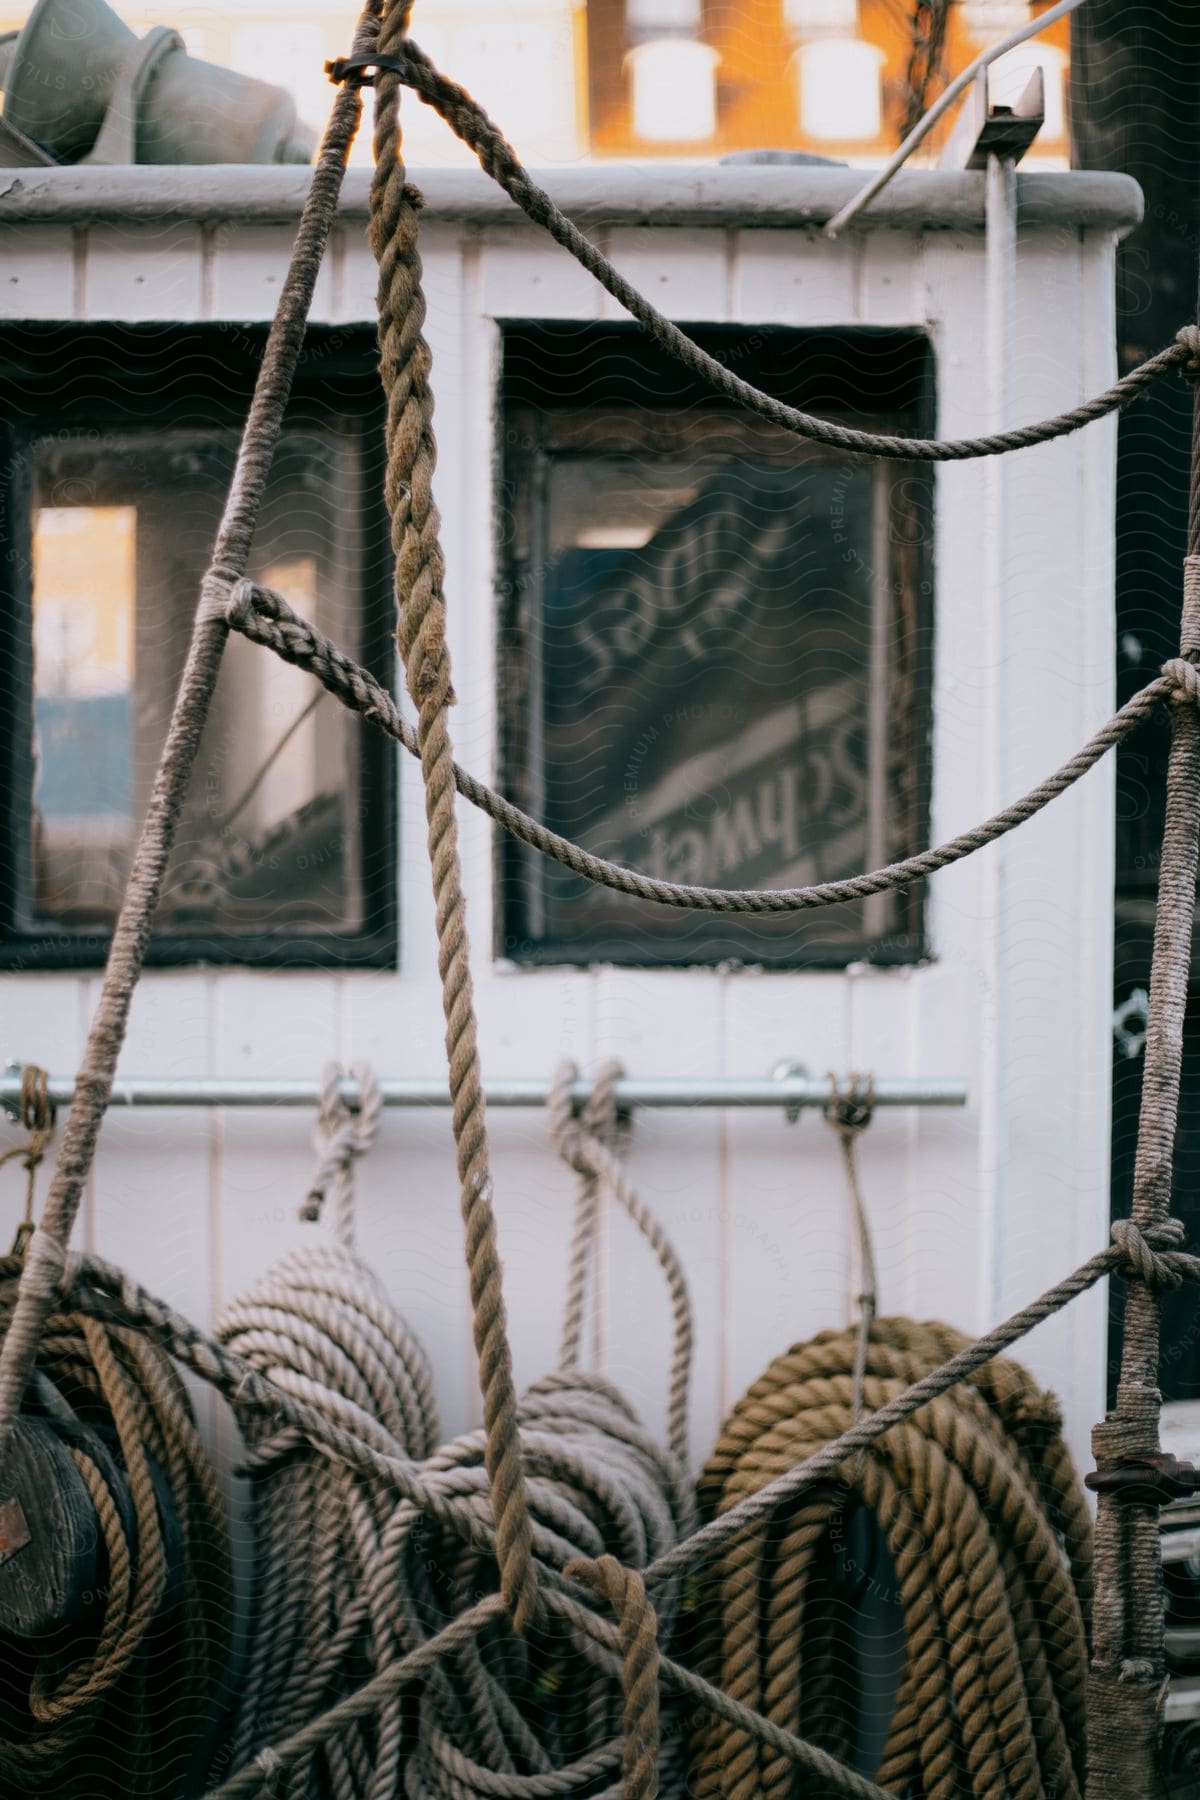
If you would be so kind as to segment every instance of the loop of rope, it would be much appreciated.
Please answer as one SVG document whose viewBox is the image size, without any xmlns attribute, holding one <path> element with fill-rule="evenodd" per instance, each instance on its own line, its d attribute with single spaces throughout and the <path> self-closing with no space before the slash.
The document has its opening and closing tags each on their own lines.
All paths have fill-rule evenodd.
<svg viewBox="0 0 1200 1800">
<path fill-rule="evenodd" d="M 486 1431 L 486 1458 L 497 1530 L 502 1591 L 519 1634 L 532 1620 L 538 1596 L 529 1510 L 517 1422 L 517 1405 L 494 1209 L 455 807 L 454 763 L 446 713 L 453 700 L 450 652 L 445 638 L 444 561 L 431 482 L 436 458 L 429 348 L 422 334 L 425 310 L 417 235 L 418 196 L 405 180 L 396 75 L 381 73 L 376 87 L 375 168 L 370 197 L 370 241 L 380 270 L 378 291 L 380 370 L 387 403 L 385 497 L 390 517 L 398 608 L 397 643 L 418 720 L 417 739 L 424 786 L 455 1141 L 477 1356 Z M 377 50 L 389 57 L 406 38 L 409 7 L 406 1 L 385 7 Z"/>
<path fill-rule="evenodd" d="M 625 1567 L 609 1554 L 593 1560 L 578 1559 L 566 1565 L 565 1576 L 581 1581 L 606 1601 L 617 1619 L 624 1658 L 622 1676 L 624 1698 L 622 1771 L 624 1800 L 656 1800 L 659 1791 L 658 1764 L 661 1737 L 659 1714 L 660 1659 L 657 1616 L 641 1575 Z"/>
<path fill-rule="evenodd" d="M 351 1074 L 359 1089 L 359 1107 L 353 1112 L 341 1094 L 342 1070 L 330 1063 L 323 1072 L 318 1120 L 314 1130 L 314 1146 L 319 1162 L 300 1212 L 302 1221 L 317 1222 L 330 1186 L 335 1192 L 334 1236 L 346 1249 L 354 1248 L 353 1186 L 352 1165 L 369 1151 L 377 1137 L 383 1114 L 382 1090 L 372 1069 L 364 1063 L 353 1064 Z"/>
<path fill-rule="evenodd" d="M 870 1226 L 862 1192 L 857 1157 L 857 1140 L 870 1124 L 874 1113 L 874 1076 L 853 1074 L 843 1090 L 835 1073 L 830 1072 L 831 1096 L 824 1109 L 824 1117 L 837 1136 L 842 1155 L 856 1238 L 860 1279 L 859 1308 L 853 1378 L 852 1423 L 857 1422 L 863 1410 L 863 1394 L 869 1340 L 878 1305 L 878 1279 Z"/>
<path fill-rule="evenodd" d="M 617 1127 L 614 1087 L 622 1072 L 620 1063 L 602 1064 L 580 1121 L 574 1119 L 570 1092 L 580 1073 L 574 1063 L 565 1060 L 555 1072 L 546 1103 L 550 1136 L 558 1152 L 581 1179 L 573 1231 L 562 1341 L 563 1366 L 569 1368 L 578 1360 L 587 1274 L 594 1248 L 598 1200 L 602 1186 L 609 1190 L 653 1251 L 662 1270 L 672 1302 L 673 1342 L 668 1399 L 668 1442 L 673 1455 L 685 1463 L 688 1455 L 688 1417 L 694 1325 L 687 1281 L 673 1245 L 630 1181 L 625 1165 L 612 1146 Z"/>
</svg>

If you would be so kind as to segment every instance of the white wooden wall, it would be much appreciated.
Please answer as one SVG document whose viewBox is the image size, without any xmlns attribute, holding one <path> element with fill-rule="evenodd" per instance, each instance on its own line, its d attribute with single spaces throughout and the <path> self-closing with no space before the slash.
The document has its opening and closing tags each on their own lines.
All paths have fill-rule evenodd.
<svg viewBox="0 0 1200 1800">
<path fill-rule="evenodd" d="M 460 806 L 485 1072 L 544 1077 L 559 1057 L 619 1057 L 632 1074 L 696 1077 L 764 1075 L 783 1056 L 828 1069 L 965 1078 L 969 1109 L 879 1114 L 862 1147 L 864 1181 L 876 1232 L 882 1308 L 944 1318 L 971 1332 L 991 1324 L 1104 1243 L 1107 1236 L 1112 762 L 1018 835 L 932 880 L 930 966 L 779 975 L 743 970 L 516 969 L 491 962 L 490 822 Z M 1112 425 L 1104 424 L 1008 463 L 994 579 L 988 579 L 984 526 L 998 500 L 993 466 L 976 462 L 941 469 L 937 484 L 933 830 L 939 841 L 1016 795 L 1062 761 L 1112 709 Z M 642 1114 L 631 1148 L 636 1179 L 682 1251 L 699 1321 L 692 1448 L 702 1459 L 729 1403 L 788 1342 L 849 1317 L 850 1243 L 835 1142 L 817 1114 Z M 987 426 L 981 235 L 881 230 L 832 243 L 796 230 L 739 230 L 681 225 L 611 230 L 607 251 L 668 313 L 713 321 L 928 326 L 935 340 L 940 431 L 962 435 Z M 429 1076 L 441 1070 L 441 1019 L 418 773 L 404 758 L 400 788 L 402 965 L 397 973 L 152 972 L 141 982 L 122 1066 L 126 1074 L 314 1077 L 327 1059 L 367 1058 L 386 1076 Z M 614 306 L 557 248 L 521 226 L 456 227 L 429 213 L 423 237 L 458 706 L 453 721 L 458 757 L 476 772 L 492 769 L 496 714 L 489 499 L 497 319 L 613 317 Z M 306 1230 L 295 1219 L 310 1163 L 303 1115 L 174 1111 L 108 1119 L 79 1235 L 195 1316 L 207 1318 Z M 9 224 L 0 225 L 0 310 L 8 318 L 267 319 L 278 292 L 292 230 L 285 224 Z M 432 1353 L 445 1424 L 453 1431 L 478 1418 L 448 1113 L 391 1113 L 360 1179 L 360 1243 Z M 1113 372 L 1111 232 L 1050 226 L 1021 232 L 1011 388 L 1013 418 L 1043 417 L 1107 385 Z M 496 1193 L 519 1380 L 543 1372 L 555 1358 L 572 1180 L 550 1151 L 540 1113 L 493 1115 Z M 648 1420 L 662 1422 L 668 1321 L 654 1270 L 621 1219 L 606 1231 L 600 1354 Z M 66 1072 L 77 1060 L 99 978 L 25 973 L 0 977 L 4 1053 Z M 1028 1341 L 1027 1358 L 1065 1400 L 1078 1454 L 1103 1403 L 1103 1294 L 1091 1295 Z M 339 229 L 315 308 L 324 321 L 370 319 L 376 278 L 360 223 Z M 19 1211 L 18 1179 L 3 1178 L 0 1231 Z"/>
</svg>

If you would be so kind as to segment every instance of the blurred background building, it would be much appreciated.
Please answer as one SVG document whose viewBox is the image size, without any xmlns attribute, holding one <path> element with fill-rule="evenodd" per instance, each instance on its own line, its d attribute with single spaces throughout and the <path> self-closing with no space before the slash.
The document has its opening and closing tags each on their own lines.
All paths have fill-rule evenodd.
<svg viewBox="0 0 1200 1800">
<path fill-rule="evenodd" d="M 421 0 L 414 19 L 414 36 L 431 57 L 477 96 L 531 163 L 562 164 L 589 158 L 704 158 L 750 149 L 800 150 L 857 163 L 879 161 L 937 93 L 983 46 L 1048 8 L 1025 0 Z M 249 0 L 223 6 L 207 0 L 160 0 L 153 6 L 122 0 L 119 14 L 138 34 L 161 22 L 180 29 L 192 54 L 283 85 L 293 92 L 303 118 L 316 125 L 326 116 L 331 96 L 323 64 L 348 48 L 358 7 L 343 0 Z M 1005 59 L 999 95 L 1019 92 L 1036 63 L 1045 73 L 1046 124 L 1025 166 L 1065 166 L 1068 154 L 1065 107 L 1070 22 L 1065 19 Z M 407 105 L 406 138 L 413 165 L 456 164 L 472 160 L 439 118 L 415 102 Z M 0 31 L 21 26 L 29 7 L 0 5 Z M 370 159 L 369 133 L 356 147 L 356 161 Z"/>
</svg>

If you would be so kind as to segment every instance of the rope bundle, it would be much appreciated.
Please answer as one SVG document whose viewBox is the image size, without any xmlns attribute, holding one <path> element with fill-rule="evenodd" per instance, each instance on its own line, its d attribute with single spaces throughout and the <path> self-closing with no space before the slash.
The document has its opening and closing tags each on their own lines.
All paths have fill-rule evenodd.
<svg viewBox="0 0 1200 1800">
<path fill-rule="evenodd" d="M 0 1792 L 78 1800 L 173 1800 L 184 1790 L 207 1733 L 210 1711 L 226 1673 L 232 1587 L 224 1511 L 214 1474 L 199 1440 L 188 1395 L 171 1361 L 136 1330 L 55 1308 L 40 1338 L 34 1391 L 44 1427 L 54 1434 L 76 1466 L 94 1510 L 99 1538 L 95 1585 L 80 1597 L 83 1608 L 39 1639 L 5 1642 L 0 1660 Z M 0 1262 L 0 1334 L 9 1328 L 22 1262 L 11 1255 Z"/>
<path fill-rule="evenodd" d="M 533 1384 L 518 1406 L 522 1456 L 538 1566 L 570 1576 L 570 1596 L 616 1612 L 642 1652 L 640 1689 L 632 1708 L 641 1721 L 657 1710 L 657 1652 L 653 1613 L 617 1579 L 624 1568 L 638 1571 L 685 1538 L 694 1521 L 693 1493 L 683 1460 L 692 1327 L 687 1290 L 672 1247 L 628 1180 L 616 1151 L 615 1063 L 602 1067 L 580 1123 L 572 1121 L 570 1090 L 578 1070 L 563 1063 L 553 1083 L 548 1120 L 556 1148 L 580 1177 L 563 1330 L 562 1369 Z M 660 1760 L 657 1742 L 620 1744 L 630 1698 L 612 1665 L 583 1633 L 544 1612 L 522 1637 L 498 1620 L 444 1660 L 422 1690 L 417 1710 L 417 1747 L 405 1770 L 405 1792 L 415 1800 L 540 1800 L 540 1796 L 643 1796 L 674 1791 L 682 1775 L 677 1736 Z M 594 1252 L 599 1202 L 608 1186 L 646 1238 L 664 1271 L 675 1313 L 670 1450 L 661 1449 L 611 1383 L 579 1367 L 586 1287 Z M 501 1586 L 495 1559 L 406 1502 L 398 1508 L 382 1542 L 380 1588 L 404 1634 L 403 1649 L 411 1652 Z M 476 1430 L 434 1453 L 421 1472 L 432 1488 L 491 1517 L 485 1433 Z M 670 1584 L 658 1602 L 658 1630 L 666 1637 L 674 1624 L 675 1590 Z"/>
<path fill-rule="evenodd" d="M 398 1654 L 397 1622 L 378 1585 L 381 1540 L 396 1501 L 379 1483 L 332 1460 L 292 1427 L 281 1428 L 258 1409 L 242 1408 L 238 1412 L 250 1450 L 243 1467 L 253 1481 L 255 1572 L 251 1640 L 232 1745 L 232 1764 L 239 1768 L 265 1746 L 295 1730 Z M 284 1258 L 227 1310 L 217 1326 L 217 1337 L 289 1395 L 388 1455 L 420 1459 L 436 1441 L 437 1427 L 430 1373 L 423 1350 L 389 1305 L 374 1275 L 353 1252 L 351 1165 L 375 1140 L 381 1109 L 380 1089 L 368 1070 L 358 1068 L 363 1110 L 356 1120 L 338 1099 L 337 1070 L 327 1071 L 317 1138 L 319 1166 L 302 1213 L 315 1221 L 327 1188 L 333 1188 L 337 1242 L 306 1246 Z M 354 1724 L 325 1743 L 293 1781 L 288 1796 L 391 1796 L 395 1791 L 403 1733 L 402 1702 L 394 1697 L 373 1717 Z"/>
<path fill-rule="evenodd" d="M 619 1677 L 582 1636 L 543 1614 L 522 1638 L 500 1619 L 443 1661 L 423 1686 L 418 1705 L 416 1749 L 405 1766 L 403 1791 L 414 1800 L 537 1800 L 541 1796 L 620 1795 L 623 1695 Z M 690 1483 L 683 1468 L 644 1431 L 619 1393 L 599 1376 L 575 1370 L 542 1378 L 527 1391 L 519 1407 L 522 1448 L 532 1512 L 535 1552 L 544 1571 L 609 1555 L 638 1570 L 686 1535 L 694 1516 Z M 381 1542 L 378 1576 L 379 1595 L 396 1625 L 402 1652 L 414 1649 L 499 1587 L 495 1561 L 406 1502 L 398 1507 Z M 430 1488 L 490 1515 L 483 1432 L 475 1430 L 434 1453 L 421 1472 Z M 665 1637 L 672 1624 L 670 1589 L 659 1623 Z"/>
<path fill-rule="evenodd" d="M 706 1673 L 734 1697 L 847 1761 L 855 1754 L 853 1704 L 844 1669 L 854 1617 L 836 1585 L 857 1509 L 865 1509 L 886 1546 L 906 1636 L 903 1672 L 877 1782 L 892 1793 L 920 1792 L 924 1800 L 1076 1800 L 1082 1790 L 1092 1539 L 1090 1517 L 1062 1436 L 1057 1404 L 1015 1363 L 1000 1357 L 878 1439 L 827 1481 L 792 1500 L 709 1559 L 700 1578 L 709 1601 Z M 699 1481 L 701 1513 L 714 1518 L 844 1431 L 852 1423 L 857 1332 L 826 1332 L 779 1357 L 735 1406 Z M 782 1800 L 793 1793 L 794 1773 L 786 1761 L 724 1722 L 703 1729 L 695 1744 L 694 1792 L 727 1800 Z M 871 1325 L 863 1382 L 864 1404 L 873 1411 L 962 1349 L 968 1341 L 947 1326 L 884 1317 Z"/>
</svg>

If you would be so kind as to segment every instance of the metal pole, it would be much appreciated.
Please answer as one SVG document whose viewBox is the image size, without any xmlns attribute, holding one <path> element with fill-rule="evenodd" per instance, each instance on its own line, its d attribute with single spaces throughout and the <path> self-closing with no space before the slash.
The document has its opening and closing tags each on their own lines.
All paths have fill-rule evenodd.
<svg viewBox="0 0 1200 1800">
<path fill-rule="evenodd" d="M 827 1105 L 831 1097 L 830 1079 L 793 1075 L 756 1079 L 718 1079 L 706 1082 L 679 1078 L 623 1078 L 616 1083 L 617 1105 L 626 1108 L 784 1108 L 790 1111 Z M 265 1107 L 316 1108 L 320 1098 L 320 1084 L 315 1080 L 130 1077 L 114 1081 L 108 1107 Z M 874 1105 L 881 1107 L 964 1107 L 968 1097 L 966 1082 L 952 1079 L 895 1078 L 874 1082 Z M 400 1079 L 380 1082 L 384 1106 L 399 1108 L 435 1108 L 449 1105 L 448 1087 L 438 1080 Z M 550 1084 L 542 1079 L 508 1079 L 487 1085 L 487 1105 L 501 1108 L 530 1108 L 545 1105 Z M 0 1104 L 10 1116 L 15 1116 L 20 1089 L 19 1065 L 12 1065 L 0 1081 Z M 49 1094 L 55 1105 L 70 1106 L 74 1091 L 74 1077 L 51 1078 Z M 348 1078 L 340 1083 L 343 1096 L 350 1107 L 358 1106 L 358 1084 Z M 591 1093 L 591 1083 L 581 1078 L 572 1089 L 574 1102 L 581 1106 Z"/>
</svg>

